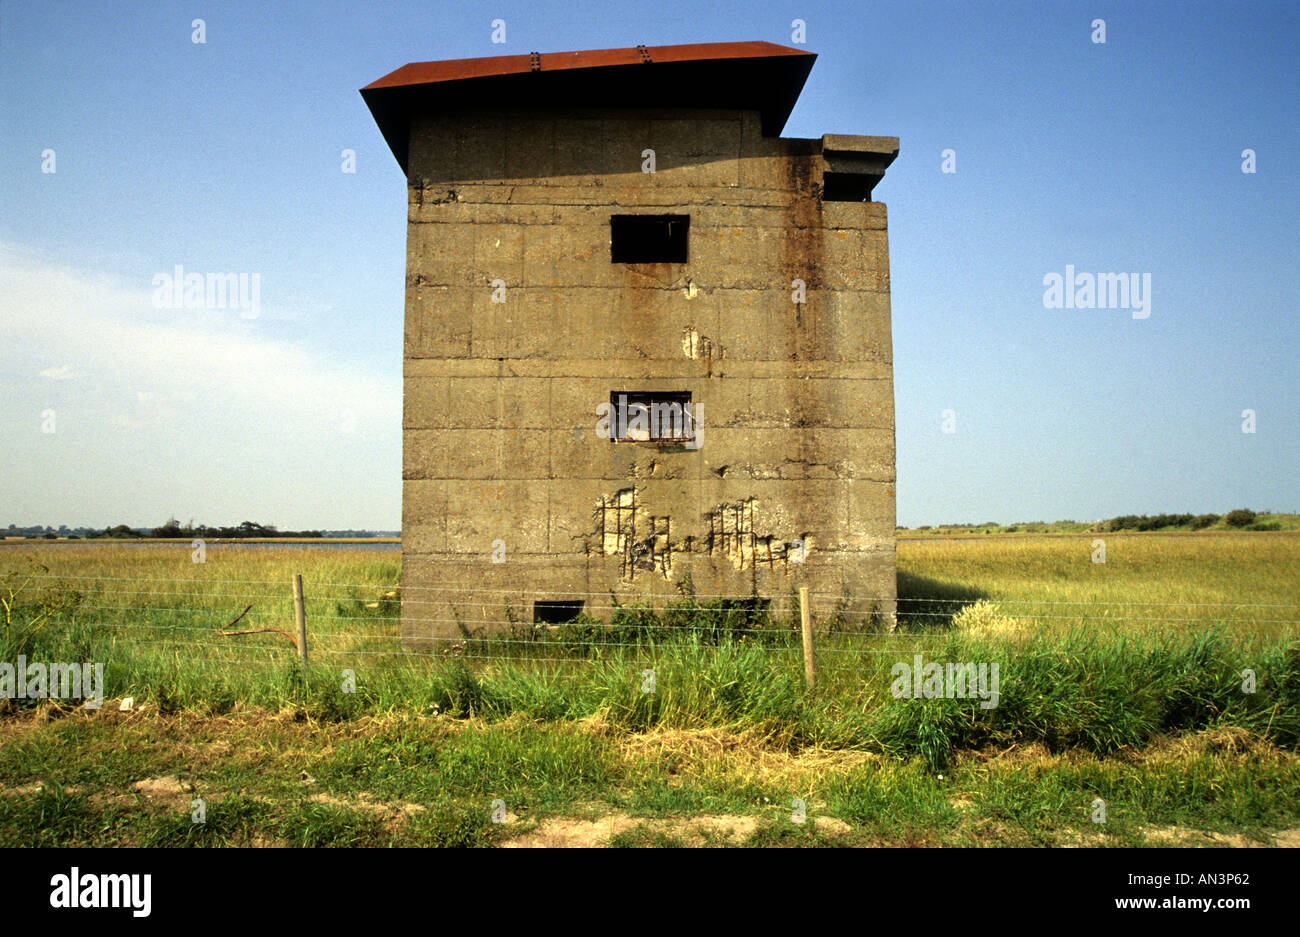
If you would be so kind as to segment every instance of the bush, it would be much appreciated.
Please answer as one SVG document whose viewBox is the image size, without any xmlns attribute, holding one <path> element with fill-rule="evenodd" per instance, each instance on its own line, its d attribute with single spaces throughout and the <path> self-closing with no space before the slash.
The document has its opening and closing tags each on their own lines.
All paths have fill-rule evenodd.
<svg viewBox="0 0 1300 937">
<path fill-rule="evenodd" d="M 952 627 L 963 634 L 981 638 L 996 637 L 1000 638 L 1025 636 L 1029 631 L 1029 625 L 1025 620 L 1006 615 L 997 604 L 984 599 L 980 599 L 972 604 L 964 607 L 952 617 Z"/>
<path fill-rule="evenodd" d="M 1276 521 L 1270 522 L 1257 522 L 1249 525 L 1244 529 L 1252 531 L 1276 531 L 1281 530 L 1281 523 Z"/>
<path fill-rule="evenodd" d="M 1256 519 L 1256 515 L 1254 511 L 1247 509 L 1236 509 L 1229 512 L 1224 518 L 1225 523 L 1230 527 L 1241 528 L 1245 527 L 1253 523 Z"/>
<path fill-rule="evenodd" d="M 1193 521 L 1193 516 L 1189 514 L 1161 514 L 1153 516 L 1144 515 L 1136 519 L 1135 528 L 1140 531 L 1160 530 L 1168 527 L 1185 526 Z"/>
<path fill-rule="evenodd" d="M 1180 514 L 1160 514 L 1152 516 L 1123 515 L 1111 519 L 1100 526 L 1100 530 L 1111 531 L 1129 530 L 1146 531 L 1158 530 L 1172 527 L 1183 527 L 1190 526 L 1194 529 L 1210 525 L 1218 520 L 1218 515 L 1203 515 L 1197 517 L 1187 513 Z M 1196 526 L 1200 521 L 1200 527 Z"/>
<path fill-rule="evenodd" d="M 1211 513 L 1199 515 L 1192 519 L 1190 526 L 1194 530 L 1200 530 L 1211 526 L 1220 520 L 1220 515 Z"/>
</svg>

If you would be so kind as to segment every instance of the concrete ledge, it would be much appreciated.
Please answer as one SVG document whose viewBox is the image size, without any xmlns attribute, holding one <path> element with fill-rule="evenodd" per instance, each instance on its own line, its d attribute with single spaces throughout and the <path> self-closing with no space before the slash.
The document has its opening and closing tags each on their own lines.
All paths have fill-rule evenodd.
<svg viewBox="0 0 1300 937">
<path fill-rule="evenodd" d="M 833 152 L 850 154 L 870 154 L 886 156 L 891 163 L 899 151 L 899 137 L 826 134 L 821 137 L 823 156 Z"/>
</svg>

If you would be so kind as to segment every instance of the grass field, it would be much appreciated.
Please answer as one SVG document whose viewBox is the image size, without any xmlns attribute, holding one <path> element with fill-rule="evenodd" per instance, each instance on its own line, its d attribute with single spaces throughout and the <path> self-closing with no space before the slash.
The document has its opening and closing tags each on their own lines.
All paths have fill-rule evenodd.
<svg viewBox="0 0 1300 937">
<path fill-rule="evenodd" d="M 1300 821 L 1300 533 L 1283 532 L 1121 533 L 900 541 L 900 634 L 862 634 L 823 620 L 818 636 L 818 687 L 808 693 L 792 623 L 744 619 L 737 630 L 720 629 L 708 603 L 685 603 L 673 619 L 628 612 L 617 640 L 588 624 L 520 636 L 520 644 L 468 640 L 459 658 L 400 653 L 397 631 L 398 554 L 364 549 L 213 547 L 198 565 L 187 547 L 56 544 L 0 547 L 0 572 L 7 576 L 4 660 L 104 661 L 107 702 L 97 713 L 49 701 L 0 700 L 0 844 L 609 845 L 1049 844 L 1087 845 L 1296 843 Z M 920 653 L 929 661 L 998 662 L 1002 684 L 996 708 L 957 698 L 906 699 L 891 694 L 891 667 Z M 247 605 L 253 606 L 234 628 L 292 627 L 291 576 L 299 571 L 306 582 L 312 665 L 301 669 L 282 634 L 216 637 Z M 195 797 L 204 800 L 205 823 L 192 823 Z M 1255 692 L 1242 692 L 1247 668 L 1256 674 Z M 343 669 L 355 677 L 355 692 L 343 692 Z M 1097 538 L 1105 540 L 1105 563 L 1095 562 Z"/>
</svg>

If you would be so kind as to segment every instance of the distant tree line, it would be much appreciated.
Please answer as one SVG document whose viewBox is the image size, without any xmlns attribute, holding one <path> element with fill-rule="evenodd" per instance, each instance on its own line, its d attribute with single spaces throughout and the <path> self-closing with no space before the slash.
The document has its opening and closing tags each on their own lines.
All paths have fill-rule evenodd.
<svg viewBox="0 0 1300 937">
<path fill-rule="evenodd" d="M 1144 531 L 1157 530 L 1172 527 L 1189 527 L 1194 530 L 1204 529 L 1217 523 L 1222 517 L 1217 514 L 1210 513 L 1201 515 L 1183 514 L 1161 514 L 1152 516 L 1142 515 L 1125 515 L 1113 518 L 1098 526 L 1099 530 L 1112 531 L 1131 530 Z"/>
<path fill-rule="evenodd" d="M 1211 513 L 1195 515 L 1191 514 L 1125 515 L 1102 521 L 1090 527 L 1091 531 L 1100 532 L 1123 531 L 1150 531 L 1173 528 L 1185 528 L 1191 530 L 1202 530 L 1222 523 L 1225 527 L 1244 530 L 1281 530 L 1281 524 L 1277 521 L 1262 520 L 1259 514 L 1249 509 L 1235 509 L 1222 515 Z M 963 524 L 923 525 L 915 529 L 922 531 L 934 529 L 945 530 L 966 530 L 972 532 L 986 529 L 1007 532 L 1018 532 L 1021 528 L 1050 527 L 1057 525 L 1073 525 L 1075 521 L 1070 520 L 1051 523 L 1037 521 L 1003 527 L 995 522 L 986 522 L 982 524 Z M 1264 512 L 1263 517 L 1267 517 L 1270 512 Z"/>
<path fill-rule="evenodd" d="M 235 526 L 216 527 L 190 522 L 183 525 L 173 517 L 160 526 L 150 529 L 136 529 L 124 524 L 88 534 L 87 539 L 109 538 L 128 539 L 146 537 L 168 539 L 229 539 L 285 537 L 319 538 L 324 536 L 321 530 L 282 531 L 275 525 L 266 525 L 251 521 L 245 521 Z"/>
<path fill-rule="evenodd" d="M 1098 526 L 1098 530 L 1113 531 L 1131 530 L 1146 531 L 1174 527 L 1186 527 L 1192 530 L 1201 530 L 1212 526 L 1222 520 L 1225 526 L 1236 529 L 1253 530 L 1281 530 L 1281 523 L 1274 521 L 1270 522 L 1257 520 L 1258 515 L 1251 509 L 1234 509 L 1223 515 L 1213 514 L 1162 514 L 1151 516 L 1126 515 L 1111 519 Z"/>
<path fill-rule="evenodd" d="M 2 536 L 48 539 L 135 539 L 152 538 L 175 539 L 227 539 L 280 537 L 287 538 L 358 538 L 398 535 L 397 531 L 348 530 L 321 530 L 281 531 L 277 526 L 245 521 L 238 525 L 217 527 L 189 522 L 183 525 L 173 516 L 160 526 L 152 528 L 135 528 L 123 523 L 102 529 L 83 527 L 70 528 L 66 524 L 58 527 L 35 525 L 22 527 L 12 524 L 0 532 Z"/>
<path fill-rule="evenodd" d="M 50 526 L 35 525 L 24 527 L 11 524 L 2 532 L 5 537 L 33 537 L 51 539 L 59 537 L 67 537 L 72 538 L 82 536 L 88 532 L 88 528 L 70 528 L 65 525 L 60 525 L 57 529 Z"/>
</svg>

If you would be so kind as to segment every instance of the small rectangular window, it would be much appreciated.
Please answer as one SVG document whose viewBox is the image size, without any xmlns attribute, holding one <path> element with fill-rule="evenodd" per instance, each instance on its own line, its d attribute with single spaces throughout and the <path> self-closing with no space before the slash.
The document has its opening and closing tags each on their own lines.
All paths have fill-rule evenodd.
<svg viewBox="0 0 1300 937">
<path fill-rule="evenodd" d="M 690 392 L 631 391 L 611 393 L 609 415 L 610 438 L 617 442 L 635 442 L 639 441 L 689 443 L 695 439 L 696 418 Z"/>
<path fill-rule="evenodd" d="M 823 201 L 850 201 L 859 202 L 869 200 L 871 189 L 880 179 L 876 176 L 854 173 L 825 172 L 823 178 Z"/>
<path fill-rule="evenodd" d="M 611 262 L 616 263 L 687 263 L 688 256 L 689 215 L 612 215 L 611 220 Z"/>
</svg>

